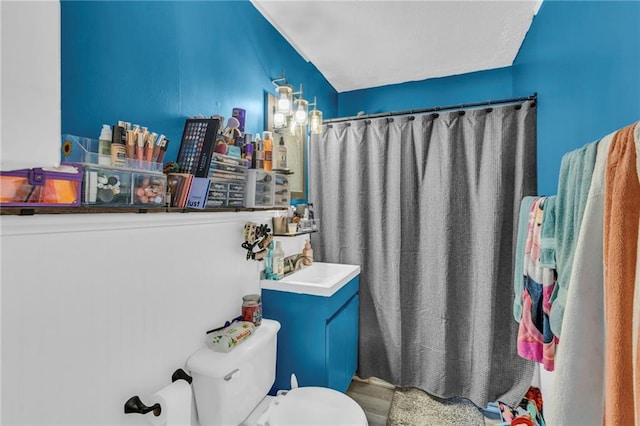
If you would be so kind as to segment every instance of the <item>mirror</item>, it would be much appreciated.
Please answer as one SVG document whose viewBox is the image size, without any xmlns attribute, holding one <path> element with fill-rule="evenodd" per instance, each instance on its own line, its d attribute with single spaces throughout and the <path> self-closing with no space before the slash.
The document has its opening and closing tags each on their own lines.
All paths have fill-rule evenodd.
<svg viewBox="0 0 640 426">
<path fill-rule="evenodd" d="M 280 143 L 281 136 L 287 149 L 287 164 L 292 173 L 289 177 L 291 199 L 306 199 L 306 180 L 307 176 L 306 169 L 306 160 L 305 149 L 308 137 L 307 132 L 307 127 L 296 126 L 274 129 L 273 119 L 276 108 L 276 96 L 270 93 L 266 93 L 265 107 L 265 129 L 274 133 L 273 134 L 274 151 Z"/>
</svg>

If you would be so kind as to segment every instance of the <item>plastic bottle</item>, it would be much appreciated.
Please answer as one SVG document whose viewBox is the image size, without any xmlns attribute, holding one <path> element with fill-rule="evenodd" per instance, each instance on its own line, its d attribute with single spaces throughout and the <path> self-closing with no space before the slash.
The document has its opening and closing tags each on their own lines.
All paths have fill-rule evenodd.
<svg viewBox="0 0 640 426">
<path fill-rule="evenodd" d="M 253 143 L 249 142 L 244 145 L 244 157 L 247 161 L 247 166 L 248 168 L 252 168 L 253 160 Z"/>
<path fill-rule="evenodd" d="M 124 127 L 118 126 L 113 126 L 111 149 L 111 165 L 115 167 L 126 167 L 126 135 Z"/>
<path fill-rule="evenodd" d="M 273 146 L 272 133 L 268 131 L 263 131 L 264 166 L 264 170 L 269 172 L 272 171 L 273 161 Z"/>
<path fill-rule="evenodd" d="M 278 280 L 284 278 L 284 253 L 281 247 L 281 242 L 276 240 L 275 252 L 274 250 L 272 261 L 272 275 L 273 279 Z"/>
<path fill-rule="evenodd" d="M 267 249 L 265 261 L 265 266 L 264 275 L 265 279 L 273 279 L 273 268 L 274 246 L 274 241 L 271 241 L 270 244 Z"/>
<path fill-rule="evenodd" d="M 111 151 L 112 135 L 111 126 L 104 123 L 99 137 L 98 158 L 98 164 L 110 166 L 111 164 Z"/>
<path fill-rule="evenodd" d="M 313 249 L 312 249 L 310 244 L 310 240 L 306 240 L 305 245 L 303 249 L 302 254 L 305 258 L 304 257 L 302 261 L 303 265 L 311 265 L 313 261 Z"/>
<path fill-rule="evenodd" d="M 256 135 L 255 142 L 255 157 L 256 159 L 255 164 L 255 168 L 258 169 L 263 169 L 264 167 L 264 155 L 263 144 L 261 140 L 260 135 Z"/>
<path fill-rule="evenodd" d="M 281 170 L 287 170 L 287 149 L 285 145 L 284 139 L 281 135 L 276 153 L 276 169 Z"/>
</svg>

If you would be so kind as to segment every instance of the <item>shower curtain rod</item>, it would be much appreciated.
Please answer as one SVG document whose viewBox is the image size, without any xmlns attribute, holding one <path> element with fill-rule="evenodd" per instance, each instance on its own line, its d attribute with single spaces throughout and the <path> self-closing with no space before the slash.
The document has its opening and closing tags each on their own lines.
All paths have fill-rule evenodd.
<svg viewBox="0 0 640 426">
<path fill-rule="evenodd" d="M 348 121 L 366 119 L 404 115 L 424 113 L 468 108 L 521 102 L 532 100 L 533 101 L 537 101 L 537 92 L 532 95 L 527 97 L 523 97 L 474 103 L 445 106 L 427 108 L 423 109 L 401 111 L 361 115 L 323 120 L 324 124 L 334 123 Z"/>
</svg>

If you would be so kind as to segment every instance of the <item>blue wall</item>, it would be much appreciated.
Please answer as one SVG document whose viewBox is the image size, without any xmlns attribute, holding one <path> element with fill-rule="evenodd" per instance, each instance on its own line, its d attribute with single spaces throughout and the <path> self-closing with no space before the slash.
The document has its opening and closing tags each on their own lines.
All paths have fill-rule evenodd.
<svg viewBox="0 0 640 426">
<path fill-rule="evenodd" d="M 562 155 L 640 119 L 640 8 L 640 2 L 590 1 L 553 1 L 545 0 L 536 16 L 512 67 L 495 70 L 349 92 L 339 94 L 339 112 L 341 116 L 353 115 L 362 110 L 368 113 L 405 110 L 523 96 L 538 92 L 538 193 L 548 195 L 557 193 L 557 181 Z"/>
<path fill-rule="evenodd" d="M 538 189 L 540 194 L 555 194 L 562 155 L 640 119 L 640 2 L 588 1 L 584 2 L 544 1 L 514 63 L 514 93 L 519 95 L 535 91 L 539 94 L 538 111 Z"/>
<path fill-rule="evenodd" d="M 263 131 L 265 90 L 274 93 L 271 80 L 280 77 L 284 68 L 288 81 L 297 87 L 302 82 L 305 96 L 317 96 L 319 107 L 328 118 L 337 114 L 337 93 L 312 64 L 305 62 L 249 1 L 61 1 L 62 132 L 98 138 L 102 123 L 113 124 L 120 120 L 132 122 L 166 135 L 171 141 L 165 160 L 176 160 L 185 120 L 188 116 L 220 114 L 229 118 L 233 107 L 244 107 L 247 111 L 246 132 L 254 133 Z"/>
<path fill-rule="evenodd" d="M 405 110 L 523 96 L 538 92 L 538 164 L 539 194 L 556 193 L 561 155 L 640 119 L 640 2 L 555 1 L 545 0 L 512 67 L 337 94 L 312 64 L 305 62 L 248 1 L 210 1 L 62 2 L 62 130 L 66 133 L 97 137 L 102 124 L 124 120 L 143 125 L 172 139 L 166 159 L 175 160 L 185 119 L 188 115 L 220 113 L 227 118 L 234 106 L 247 108 L 247 133 L 262 131 L 264 91 L 272 91 L 271 80 L 280 76 L 284 68 L 290 82 L 304 85 L 305 94 L 316 96 L 326 118 L 354 115 L 360 110 L 370 113 Z"/>
</svg>

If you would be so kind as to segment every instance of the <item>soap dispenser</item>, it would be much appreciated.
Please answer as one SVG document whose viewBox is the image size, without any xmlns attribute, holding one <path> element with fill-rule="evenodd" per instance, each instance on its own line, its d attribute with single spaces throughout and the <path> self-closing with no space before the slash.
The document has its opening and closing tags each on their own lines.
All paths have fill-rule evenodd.
<svg viewBox="0 0 640 426">
<path fill-rule="evenodd" d="M 313 260 L 313 249 L 312 249 L 310 244 L 310 240 L 306 240 L 305 245 L 303 249 L 302 254 L 304 257 L 302 263 L 307 266 L 312 264 Z"/>
</svg>

